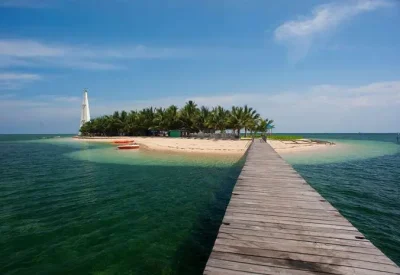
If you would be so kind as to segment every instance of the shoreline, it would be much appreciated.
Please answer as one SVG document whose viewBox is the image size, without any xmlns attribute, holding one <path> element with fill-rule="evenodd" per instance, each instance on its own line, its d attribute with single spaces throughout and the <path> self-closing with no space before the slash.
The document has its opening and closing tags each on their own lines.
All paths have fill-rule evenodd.
<svg viewBox="0 0 400 275">
<path fill-rule="evenodd" d="M 243 156 L 251 143 L 251 140 L 234 140 L 210 139 L 188 138 L 152 137 L 125 137 L 121 136 L 103 137 L 80 137 L 76 136 L 72 138 L 77 141 L 109 143 L 111 144 L 116 141 L 127 140 L 136 142 L 146 150 L 151 151 L 170 152 L 187 153 L 237 155 Z M 286 141 L 274 140 L 267 140 L 267 141 L 277 153 L 295 153 L 309 151 L 318 151 L 327 149 L 337 145 L 332 142 L 308 139 L 301 139 L 297 140 L 290 140 Z M 255 139 L 254 142 L 259 142 L 259 139 Z"/>
<path fill-rule="evenodd" d="M 315 151 L 322 151 L 336 146 L 336 144 L 332 142 L 310 139 L 299 139 L 297 140 L 267 140 L 268 144 L 270 144 L 273 149 L 278 153 L 291 153 L 289 154 L 295 153 Z"/>
<path fill-rule="evenodd" d="M 74 137 L 74 140 L 81 141 L 104 143 L 112 143 L 118 140 L 126 140 L 133 141 L 141 146 L 146 150 L 151 151 L 167 152 L 204 154 L 227 155 L 243 156 L 246 151 L 251 142 L 252 141 L 234 140 L 223 140 L 205 139 L 183 138 L 155 137 Z"/>
</svg>

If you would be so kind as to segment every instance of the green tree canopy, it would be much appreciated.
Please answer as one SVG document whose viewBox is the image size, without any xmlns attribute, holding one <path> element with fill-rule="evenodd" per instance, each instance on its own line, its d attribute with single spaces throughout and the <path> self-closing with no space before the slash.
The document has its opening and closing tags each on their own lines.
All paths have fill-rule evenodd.
<svg viewBox="0 0 400 275">
<path fill-rule="evenodd" d="M 199 107 L 194 101 L 189 100 L 181 109 L 174 105 L 164 108 L 155 108 L 151 107 L 140 110 L 124 111 L 116 111 L 111 115 L 106 115 L 97 117 L 86 123 L 81 127 L 80 131 L 82 135 L 104 136 L 121 135 L 148 135 L 153 131 L 165 131 L 183 129 L 191 133 L 195 133 L 202 132 L 206 133 L 218 131 L 224 133 L 229 129 L 239 137 L 243 128 L 246 136 L 248 131 L 252 133 L 259 132 L 266 132 L 270 129 L 274 128 L 273 124 L 273 120 L 263 119 L 255 109 L 246 105 L 242 107 L 234 106 L 229 110 L 221 106 L 210 108 L 203 106 Z"/>
</svg>

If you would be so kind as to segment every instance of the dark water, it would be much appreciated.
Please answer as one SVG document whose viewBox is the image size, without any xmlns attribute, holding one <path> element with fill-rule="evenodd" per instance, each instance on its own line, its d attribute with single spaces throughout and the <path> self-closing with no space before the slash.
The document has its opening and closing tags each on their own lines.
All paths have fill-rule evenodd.
<svg viewBox="0 0 400 275">
<path fill-rule="evenodd" d="M 107 145 L 75 143 L 61 138 L 57 139 L 23 135 L 0 135 L 0 274 L 201 274 L 215 238 L 234 184 L 243 164 L 243 160 L 227 158 L 204 158 L 176 155 L 119 152 Z M 302 154 L 284 156 L 306 179 L 317 190 L 346 216 L 352 223 L 398 264 L 400 264 L 400 148 L 395 142 L 395 135 L 357 135 L 342 134 L 338 135 L 308 135 L 313 138 L 333 140 L 339 144 L 333 152 Z"/>
<path fill-rule="evenodd" d="M 80 145 L 44 140 L 37 142 L 23 142 L 38 137 L 30 136 L 0 136 L 0 274 L 201 274 L 215 238 L 234 184 L 242 166 L 243 161 L 208 159 L 201 162 L 187 157 L 171 156 L 171 160 L 152 156 L 140 155 L 131 161 L 137 165 L 107 163 L 81 160 L 70 156 L 78 153 L 90 157 L 92 150 L 98 152 L 93 156 L 98 157 L 101 150 L 110 158 L 119 158 L 114 149 L 103 145 Z"/>
<path fill-rule="evenodd" d="M 319 139 L 333 140 L 346 146 L 342 153 L 340 148 L 333 153 L 325 153 L 320 156 L 305 154 L 295 158 L 287 157 L 288 161 L 293 164 L 294 168 L 322 195 L 330 202 L 381 250 L 400 266 L 400 146 L 396 142 L 396 134 L 313 134 L 303 134 L 307 137 Z M 357 158 L 347 158 L 357 151 Z M 307 165 L 308 159 L 314 158 L 314 161 Z M 327 158 L 332 160 L 327 163 L 323 158 Z"/>
</svg>

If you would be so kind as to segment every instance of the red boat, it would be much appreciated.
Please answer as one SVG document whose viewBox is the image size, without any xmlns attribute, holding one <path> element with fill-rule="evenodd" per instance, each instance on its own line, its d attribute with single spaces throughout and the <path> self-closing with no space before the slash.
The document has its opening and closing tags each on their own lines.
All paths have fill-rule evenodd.
<svg viewBox="0 0 400 275">
<path fill-rule="evenodd" d="M 115 144 L 128 144 L 132 142 L 134 142 L 134 140 L 117 140 L 112 142 Z"/>
<path fill-rule="evenodd" d="M 137 144 L 128 144 L 126 145 L 122 145 L 118 146 L 118 149 L 124 150 L 133 149 L 139 149 L 139 145 Z"/>
</svg>

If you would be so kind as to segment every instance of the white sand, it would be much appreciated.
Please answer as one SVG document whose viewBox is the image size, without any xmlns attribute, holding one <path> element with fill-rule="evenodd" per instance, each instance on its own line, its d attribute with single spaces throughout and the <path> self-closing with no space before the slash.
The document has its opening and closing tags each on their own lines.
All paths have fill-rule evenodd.
<svg viewBox="0 0 400 275">
<path fill-rule="evenodd" d="M 325 143 L 319 143 L 306 139 L 300 139 L 298 140 L 290 141 L 268 140 L 267 142 L 274 148 L 276 152 L 281 153 L 292 153 L 308 151 L 318 150 L 323 150 L 329 148 L 333 148 L 331 147 L 336 145 L 335 144 Z"/>
<path fill-rule="evenodd" d="M 134 140 L 136 143 L 149 150 L 183 152 L 191 153 L 228 154 L 243 155 L 252 141 L 246 140 L 217 140 L 178 138 L 156 137 L 109 137 L 105 138 L 101 137 L 96 137 L 94 138 L 77 138 L 76 140 L 95 142 L 101 142 L 112 143 L 118 140 Z"/>
<path fill-rule="evenodd" d="M 193 153 L 230 154 L 243 155 L 246 151 L 252 140 L 222 140 L 183 138 L 151 137 L 86 137 L 84 138 L 77 138 L 76 140 L 95 142 L 99 142 L 112 143 L 119 140 L 131 140 L 142 146 L 144 148 L 149 150 L 166 151 Z M 292 153 L 317 150 L 323 150 L 335 146 L 334 144 L 324 143 L 319 143 L 306 139 L 300 139 L 293 141 L 288 141 L 268 140 L 267 142 L 279 153 Z M 258 138 L 253 142 L 259 142 Z"/>
</svg>

